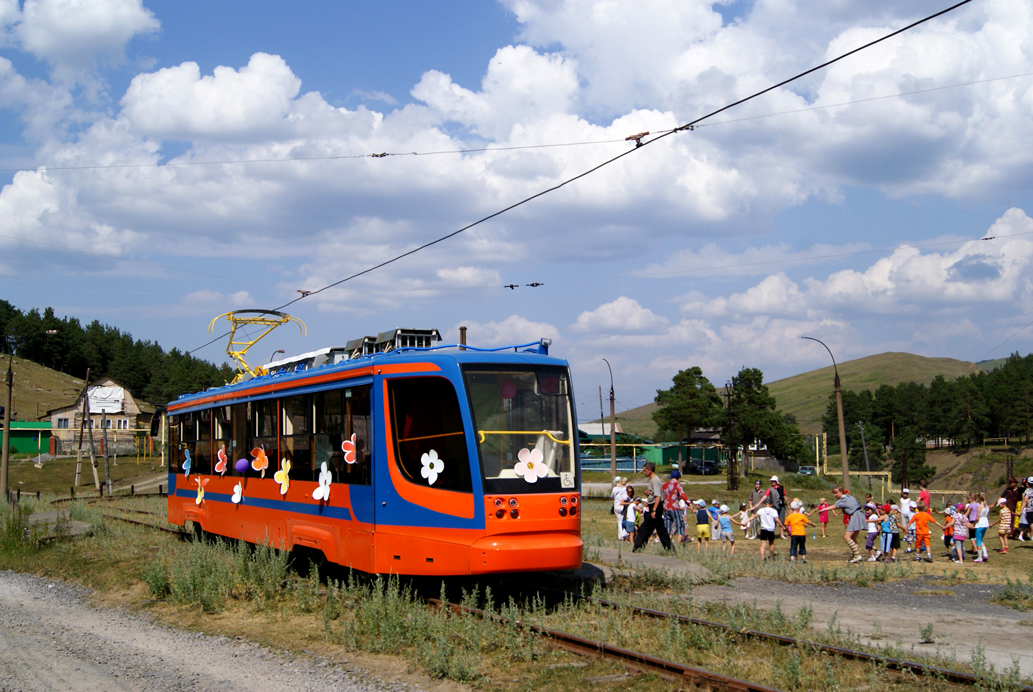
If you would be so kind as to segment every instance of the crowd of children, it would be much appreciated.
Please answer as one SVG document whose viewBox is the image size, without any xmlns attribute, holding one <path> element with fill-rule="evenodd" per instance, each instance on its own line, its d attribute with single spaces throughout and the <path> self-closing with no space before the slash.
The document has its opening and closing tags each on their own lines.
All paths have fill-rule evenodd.
<svg viewBox="0 0 1033 692">
<path fill-rule="evenodd" d="M 986 563 L 990 558 L 985 540 L 987 531 L 998 526 L 999 554 L 1008 554 L 1008 539 L 1029 540 L 1033 516 L 1033 478 L 1009 479 L 1007 488 L 1000 498 L 990 504 L 985 493 L 970 493 L 964 501 L 937 511 L 932 508 L 929 492 L 922 483 L 917 501 L 911 499 L 909 488 L 902 489 L 899 501 L 877 504 L 869 493 L 862 502 L 840 486 L 833 489 L 834 504 L 829 504 L 824 496 L 810 510 L 798 497 L 788 500 L 777 476 L 771 477 L 771 489 L 761 492 L 759 481 L 748 502 L 741 503 L 733 517 L 728 506 L 715 499 L 708 505 L 704 499 L 689 500 L 680 482 L 681 473 L 675 468 L 662 488 L 663 506 L 663 525 L 670 537 L 683 544 L 689 542 L 690 520 L 694 520 L 696 551 L 710 548 L 711 541 L 720 542 L 722 553 L 735 554 L 735 526 L 744 531 L 748 540 L 759 540 L 761 559 L 774 559 L 776 538 L 790 539 L 790 561 L 807 560 L 806 541 L 809 527 L 820 528 L 822 538 L 826 538 L 830 516 L 842 516 L 845 528 L 844 539 L 851 552 L 850 562 L 897 561 L 902 549 L 915 560 L 933 561 L 931 526 L 937 526 L 943 533 L 944 556 L 961 564 L 965 559 L 967 541 L 976 563 Z M 636 541 L 636 521 L 647 499 L 637 499 L 626 478 L 617 477 L 613 492 L 614 512 L 617 516 L 619 539 Z M 865 558 L 858 542 L 861 531 L 866 531 Z M 996 510 L 996 520 L 991 523 L 991 515 Z M 817 523 L 810 520 L 817 513 Z"/>
</svg>

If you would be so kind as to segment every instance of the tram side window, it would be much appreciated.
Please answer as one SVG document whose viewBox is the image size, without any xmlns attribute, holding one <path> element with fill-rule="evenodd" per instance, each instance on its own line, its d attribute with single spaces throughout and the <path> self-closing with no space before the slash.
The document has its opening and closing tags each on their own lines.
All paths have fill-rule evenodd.
<svg viewBox="0 0 1033 692">
<path fill-rule="evenodd" d="M 315 395 L 316 431 L 314 438 L 314 473 L 318 474 L 321 463 L 325 462 L 333 474 L 334 482 L 356 485 L 369 485 L 371 477 L 370 430 L 370 384 L 342 389 L 320 392 Z M 349 442 L 347 460 L 343 445 L 345 441 Z"/>
<path fill-rule="evenodd" d="M 251 459 L 251 451 L 256 448 L 262 448 L 271 460 L 270 464 L 278 464 L 279 457 L 277 427 L 278 403 L 277 399 L 267 399 L 250 403 L 253 417 L 252 437 L 240 452 L 241 457 L 247 455 Z"/>
<path fill-rule="evenodd" d="M 251 445 L 249 439 L 251 404 L 245 403 L 232 405 L 231 419 L 232 427 L 230 443 L 227 448 L 228 460 L 227 475 L 243 475 L 235 470 L 235 461 L 241 458 L 250 458 Z"/>
<path fill-rule="evenodd" d="M 388 386 L 392 431 L 397 463 L 409 482 L 454 491 L 473 492 L 465 431 L 456 391 L 449 380 L 439 377 L 391 379 Z M 424 469 L 440 469 L 435 477 L 433 473 L 423 475 Z"/>
<path fill-rule="evenodd" d="M 217 468 L 219 461 L 219 454 L 221 450 L 226 460 L 225 471 L 231 471 L 233 466 L 232 451 L 232 415 L 230 406 L 221 406 L 213 410 L 213 473 L 221 473 Z"/>
<path fill-rule="evenodd" d="M 291 476 L 300 480 L 308 480 L 313 478 L 312 450 L 312 433 L 313 395 L 308 394 L 282 398 L 283 441 L 282 450 L 283 457 L 291 461 Z"/>
<path fill-rule="evenodd" d="M 192 414 L 196 421 L 197 439 L 194 447 L 193 460 L 190 473 L 205 474 L 211 474 L 212 470 L 212 409 L 206 409 Z"/>
<path fill-rule="evenodd" d="M 170 451 L 170 471 L 177 472 L 182 471 L 182 463 L 185 458 L 183 452 L 181 445 L 181 417 L 169 415 L 167 419 L 168 433 L 168 448 Z"/>
</svg>

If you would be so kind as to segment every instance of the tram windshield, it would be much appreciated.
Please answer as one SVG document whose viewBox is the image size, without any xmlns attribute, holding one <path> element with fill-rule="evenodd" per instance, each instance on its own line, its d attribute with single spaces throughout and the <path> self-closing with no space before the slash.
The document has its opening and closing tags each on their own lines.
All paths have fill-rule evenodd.
<svg viewBox="0 0 1033 692">
<path fill-rule="evenodd" d="M 507 365 L 495 368 L 483 365 L 464 368 L 486 493 L 556 492 L 576 489 L 579 482 L 575 467 L 576 451 L 572 434 L 572 408 L 568 372 L 562 367 L 524 367 Z"/>
</svg>

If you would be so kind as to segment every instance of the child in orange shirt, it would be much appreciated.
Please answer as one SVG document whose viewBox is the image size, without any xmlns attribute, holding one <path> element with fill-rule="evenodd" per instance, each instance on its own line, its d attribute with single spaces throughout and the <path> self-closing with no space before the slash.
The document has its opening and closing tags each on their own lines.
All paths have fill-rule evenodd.
<svg viewBox="0 0 1033 692">
<path fill-rule="evenodd" d="M 790 532 L 790 560 L 795 562 L 797 554 L 801 557 L 802 562 L 806 563 L 806 526 L 812 525 L 803 509 L 803 505 L 800 500 L 794 499 L 790 506 L 793 511 L 787 516 L 784 523 Z"/>
<path fill-rule="evenodd" d="M 916 529 L 915 558 L 915 562 L 920 559 L 919 555 L 924 544 L 926 552 L 926 558 L 927 562 L 932 562 L 932 558 L 930 544 L 930 535 L 929 522 L 941 526 L 927 510 L 925 503 L 919 502 L 917 506 L 918 511 L 913 514 L 908 524 L 914 524 Z"/>
</svg>

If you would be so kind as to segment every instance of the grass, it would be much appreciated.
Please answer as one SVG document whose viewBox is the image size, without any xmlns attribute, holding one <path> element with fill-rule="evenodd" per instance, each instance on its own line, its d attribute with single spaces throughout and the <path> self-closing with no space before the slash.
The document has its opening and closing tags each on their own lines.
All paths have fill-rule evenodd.
<svg viewBox="0 0 1033 692">
<path fill-rule="evenodd" d="M 56 496 L 67 497 L 74 482 L 76 461 L 74 457 L 62 457 L 46 462 L 42 469 L 35 468 L 33 462 L 34 457 L 19 456 L 11 459 L 9 470 L 9 487 L 14 491 L 21 490 L 22 494 L 50 493 Z M 136 479 L 142 480 L 149 479 L 165 471 L 160 465 L 160 457 L 142 457 L 138 465 L 135 457 L 126 457 L 122 456 L 117 465 L 109 457 L 109 469 L 112 482 L 120 485 L 132 483 Z M 76 492 L 94 492 L 93 477 L 88 456 L 84 455 L 81 472 L 81 485 Z M 103 458 L 98 455 L 98 476 L 102 485 L 105 479 Z"/>
<path fill-rule="evenodd" d="M 611 608 L 569 600 L 548 605 L 539 598 L 517 601 L 494 597 L 489 581 L 463 581 L 462 601 L 507 619 L 505 626 L 429 605 L 417 597 L 415 584 L 394 578 L 368 578 L 355 574 L 331 574 L 323 586 L 313 565 L 290 565 L 287 554 L 268 546 L 253 547 L 226 540 L 195 541 L 106 520 L 96 504 L 73 503 L 72 516 L 91 525 L 92 535 L 50 542 L 37 541 L 25 533 L 25 516 L 35 503 L 0 510 L 0 569 L 16 569 L 93 586 L 98 602 L 146 610 L 159 619 L 179 627 L 255 641 L 297 653 L 309 652 L 379 670 L 387 667 L 428 688 L 435 679 L 456 681 L 480 690 L 596 689 L 671 690 L 680 687 L 649 675 L 633 675 L 614 682 L 587 682 L 591 679 L 627 672 L 622 665 L 579 657 L 549 646 L 548 641 L 515 623 L 522 620 L 767 685 L 787 689 L 912 689 L 912 679 L 875 667 L 816 654 L 805 646 L 781 647 L 737 634 L 745 628 L 769 631 L 846 646 L 860 646 L 856 636 L 832 626 L 822 631 L 813 630 L 808 606 L 790 614 L 779 607 L 764 612 L 745 605 L 700 604 L 684 598 L 689 581 L 660 569 L 634 570 L 596 594 L 615 601 L 726 623 L 733 628 L 730 633 L 703 626 L 642 618 L 625 607 Z M 856 575 L 843 564 L 788 565 L 783 562 L 761 563 L 751 554 L 729 560 L 712 551 L 697 558 L 722 578 L 745 573 L 804 581 L 839 580 Z M 902 578 L 918 568 L 899 564 L 861 568 L 874 581 Z M 110 505 L 157 511 L 165 504 L 158 498 L 122 498 Z M 953 689 L 937 681 L 922 681 L 924 690 Z M 601 514 L 603 503 L 593 503 L 589 515 Z M 1004 685 L 1008 680 L 986 674 L 989 682 Z"/>
</svg>

